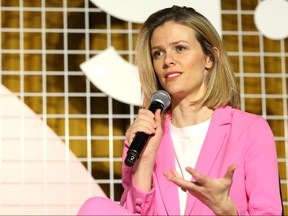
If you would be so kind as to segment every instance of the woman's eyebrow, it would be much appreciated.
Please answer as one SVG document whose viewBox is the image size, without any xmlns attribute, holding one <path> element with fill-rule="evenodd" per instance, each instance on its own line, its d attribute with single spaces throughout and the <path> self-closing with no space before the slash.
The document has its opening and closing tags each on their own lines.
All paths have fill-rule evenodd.
<svg viewBox="0 0 288 216">
<path fill-rule="evenodd" d="M 176 45 L 183 42 L 188 44 L 190 42 L 183 40 L 178 40 L 180 41 L 176 41 L 169 43 L 170 46 L 173 45 L 171 46 Z M 151 50 L 156 49 L 161 49 L 161 45 L 159 45 L 151 47 Z"/>
</svg>

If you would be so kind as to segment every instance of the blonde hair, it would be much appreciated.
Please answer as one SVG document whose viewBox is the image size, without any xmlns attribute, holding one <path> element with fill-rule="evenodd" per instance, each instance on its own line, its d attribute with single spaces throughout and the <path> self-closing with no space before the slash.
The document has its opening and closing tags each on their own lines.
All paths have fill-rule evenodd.
<svg viewBox="0 0 288 216">
<path fill-rule="evenodd" d="M 200 44 L 205 55 L 210 57 L 213 62 L 213 66 L 209 70 L 206 80 L 206 92 L 198 101 L 190 102 L 196 104 L 201 104 L 213 109 L 217 108 L 217 107 L 229 105 L 235 108 L 239 106 L 240 100 L 237 84 L 233 69 L 225 50 L 221 38 L 211 23 L 204 16 L 197 12 L 193 8 L 174 6 L 173 7 L 160 10 L 149 16 L 143 25 L 137 39 L 136 48 L 136 62 L 138 66 L 143 97 L 143 106 L 148 107 L 151 101 L 151 95 L 156 91 L 163 88 L 160 84 L 158 79 L 154 71 L 151 54 L 150 42 L 153 31 L 158 27 L 169 21 L 170 21 L 190 27 L 195 31 L 196 38 Z M 220 52 L 215 52 L 215 48 Z"/>
</svg>

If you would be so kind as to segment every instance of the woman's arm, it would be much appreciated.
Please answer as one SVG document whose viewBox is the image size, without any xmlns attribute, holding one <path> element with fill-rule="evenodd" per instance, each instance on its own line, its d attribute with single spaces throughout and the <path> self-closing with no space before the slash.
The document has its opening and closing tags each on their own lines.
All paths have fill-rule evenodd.
<svg viewBox="0 0 288 216">
<path fill-rule="evenodd" d="M 161 111 L 159 110 L 156 111 L 155 116 L 151 111 L 147 110 L 140 110 L 138 115 L 131 127 L 127 130 L 126 135 L 126 139 L 124 148 L 123 153 L 123 161 L 126 157 L 127 152 L 131 143 L 137 132 L 143 132 L 151 135 L 149 140 L 138 160 L 134 165 L 134 167 L 130 167 L 126 166 L 123 162 L 122 168 L 122 184 L 124 188 L 124 192 L 121 198 L 121 205 L 122 205 L 129 209 L 133 208 L 135 213 L 136 209 L 137 211 L 136 206 L 140 204 L 141 214 L 153 214 L 155 206 L 153 201 L 155 192 L 155 190 L 153 187 L 153 171 L 154 167 L 155 159 L 162 135 L 161 115 Z M 129 144 L 127 140 L 130 140 Z"/>
</svg>

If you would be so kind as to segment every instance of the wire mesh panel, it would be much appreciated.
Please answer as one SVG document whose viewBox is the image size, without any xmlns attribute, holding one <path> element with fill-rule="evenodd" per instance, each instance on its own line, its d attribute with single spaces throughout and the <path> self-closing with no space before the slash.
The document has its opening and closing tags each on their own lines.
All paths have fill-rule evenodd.
<svg viewBox="0 0 288 216">
<path fill-rule="evenodd" d="M 138 107 L 121 103 L 102 92 L 85 77 L 79 66 L 83 62 L 113 46 L 119 55 L 129 63 L 134 63 L 134 43 L 141 24 L 137 24 L 120 20 L 109 15 L 87 0 L 0 0 L 1 4 L 0 17 L 1 29 L 0 68 L 1 74 L 0 78 L 1 84 L 7 88 L 32 109 L 43 122 L 48 125 L 63 142 L 67 153 L 64 157 L 70 157 L 68 153 L 70 150 L 84 166 L 108 197 L 118 202 L 123 190 L 121 183 L 121 159 L 125 132 L 137 113 Z M 279 171 L 285 208 L 287 213 L 287 158 L 286 147 L 288 143 L 287 102 L 287 90 L 288 39 L 278 40 L 271 40 L 261 35 L 254 24 L 254 11 L 259 2 L 258 0 L 221 0 L 222 36 L 226 48 L 233 64 L 239 84 L 241 95 L 241 109 L 250 112 L 263 116 L 269 123 L 274 133 L 276 141 L 279 165 Z M 123 85 L 127 85 L 127 81 L 119 80 Z M 22 155 L 25 150 L 23 144 Z M 43 157 L 47 157 L 44 150 Z"/>
<path fill-rule="evenodd" d="M 239 82 L 241 93 L 241 108 L 246 111 L 254 113 L 263 116 L 269 123 L 275 136 L 278 157 L 278 161 L 285 212 L 287 212 L 287 157 L 286 148 L 288 139 L 287 102 L 287 95 L 288 91 L 287 86 L 287 55 L 288 39 L 276 40 L 271 40 L 262 36 L 256 28 L 254 21 L 254 10 L 260 1 L 222 1 L 222 12 L 223 34 L 223 39 L 235 69 Z"/>
</svg>

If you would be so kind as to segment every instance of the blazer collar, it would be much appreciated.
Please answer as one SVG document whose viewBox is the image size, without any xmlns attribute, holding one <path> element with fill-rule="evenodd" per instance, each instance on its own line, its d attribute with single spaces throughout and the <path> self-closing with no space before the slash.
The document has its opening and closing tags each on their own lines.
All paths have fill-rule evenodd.
<svg viewBox="0 0 288 216">
<path fill-rule="evenodd" d="M 209 176 L 211 170 L 223 144 L 228 138 L 232 113 L 232 108 L 228 106 L 222 107 L 215 110 L 213 114 L 209 128 L 201 150 L 197 161 L 195 169 L 204 175 Z M 185 215 L 190 213 L 195 203 L 196 198 L 189 194 L 188 195 L 187 202 L 185 211 Z"/>
<path fill-rule="evenodd" d="M 165 176 L 163 175 L 164 171 L 169 171 L 173 168 L 175 168 L 175 160 L 174 149 L 170 132 L 170 127 L 169 127 L 171 116 L 167 115 L 164 123 L 163 130 L 163 134 L 161 142 L 158 151 L 160 155 L 156 158 L 156 162 L 155 166 L 158 183 L 162 199 L 166 209 L 168 215 L 180 215 L 180 206 L 179 202 L 178 189 L 175 184 L 167 180 Z"/>
</svg>

